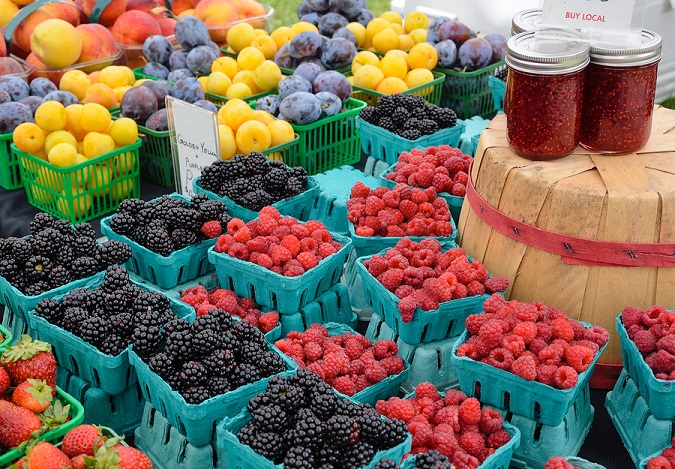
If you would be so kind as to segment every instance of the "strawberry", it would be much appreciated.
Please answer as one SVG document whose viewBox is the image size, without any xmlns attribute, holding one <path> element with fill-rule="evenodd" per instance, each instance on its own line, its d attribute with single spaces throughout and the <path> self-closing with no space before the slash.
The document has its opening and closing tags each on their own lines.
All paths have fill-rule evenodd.
<svg viewBox="0 0 675 469">
<path fill-rule="evenodd" d="M 80 455 L 73 457 L 71 460 L 71 469 L 85 469 L 87 468 L 84 455 Z"/>
<path fill-rule="evenodd" d="M 112 448 L 117 454 L 119 461 L 117 464 L 120 469 L 153 469 L 153 464 L 149 457 L 139 450 L 132 447 L 120 445 L 117 445 Z"/>
<path fill-rule="evenodd" d="M 1 394 L 5 393 L 10 386 L 11 384 L 11 380 L 9 375 L 5 369 L 1 366 L 0 367 L 0 394 Z"/>
<path fill-rule="evenodd" d="M 41 429 L 42 423 L 37 415 L 30 411 L 7 401 L 0 401 L 0 446 L 12 448 L 30 439 L 33 433 Z"/>
<path fill-rule="evenodd" d="M 61 448 L 63 452 L 71 458 L 80 455 L 94 456 L 95 448 L 99 448 L 105 440 L 99 428 L 93 425 L 83 424 L 71 430 L 64 436 Z"/>
<path fill-rule="evenodd" d="M 52 389 L 44 380 L 36 379 L 28 379 L 16 387 L 12 395 L 12 402 L 37 414 L 42 412 L 48 408 L 52 400 Z"/>
<path fill-rule="evenodd" d="M 39 341 L 32 341 L 31 337 L 25 334 L 21 337 L 21 341 L 10 347 L 4 353 L 0 361 L 10 376 L 12 383 L 16 386 L 30 378 L 45 380 L 52 389 L 52 396 L 55 396 L 56 388 L 56 361 L 54 356 L 51 352 L 51 345 L 45 342 Z"/>
<path fill-rule="evenodd" d="M 34 446 L 28 453 L 28 457 L 27 464 L 30 469 L 67 469 L 71 468 L 71 460 L 63 452 L 51 443 L 41 442 Z"/>
</svg>

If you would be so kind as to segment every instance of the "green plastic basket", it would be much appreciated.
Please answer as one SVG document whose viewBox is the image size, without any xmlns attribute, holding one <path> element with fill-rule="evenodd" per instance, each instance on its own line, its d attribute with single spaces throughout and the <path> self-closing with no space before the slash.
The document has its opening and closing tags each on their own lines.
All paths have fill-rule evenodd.
<svg viewBox="0 0 675 469">
<path fill-rule="evenodd" d="M 495 75 L 506 66 L 504 60 L 472 72 L 466 72 L 450 69 L 436 68 L 435 71 L 442 73 L 445 77 L 441 98 L 441 106 L 452 108 L 460 119 L 467 119 L 477 115 L 484 117 L 494 114 L 497 110 L 494 103 L 491 89 L 488 85 L 488 78 Z"/>
<path fill-rule="evenodd" d="M 122 200 L 133 197 L 138 198 L 140 194 L 139 151 L 142 142 L 139 138 L 134 144 L 122 147 L 113 151 L 67 168 L 59 168 L 33 155 L 21 151 L 12 144 L 12 152 L 19 156 L 21 176 L 29 203 L 39 209 L 60 218 L 76 223 L 88 221 L 114 211 Z M 86 188 L 80 187 L 82 181 L 86 182 Z"/>
<path fill-rule="evenodd" d="M 0 134 L 0 187 L 1 187 L 7 190 L 13 190 L 22 188 L 21 177 L 19 163 L 17 156 L 11 152 L 11 145 L 13 133 L 7 133 L 5 134 Z"/>
<path fill-rule="evenodd" d="M 294 151 L 283 156 L 283 161 L 290 167 L 300 166 L 305 168 L 309 175 L 313 175 L 346 165 L 353 164 L 359 161 L 361 157 L 360 148 L 360 135 L 355 123 L 356 118 L 361 110 L 366 107 L 367 103 L 351 98 L 343 104 L 343 111 L 331 117 L 323 118 L 311 124 L 302 125 L 292 124 L 293 129 L 299 138 L 298 144 Z M 255 106 L 255 102 L 251 102 L 251 107 Z"/>
<path fill-rule="evenodd" d="M 400 93 L 404 95 L 418 95 L 424 97 L 426 102 L 432 104 L 439 106 L 441 103 L 442 90 L 445 77 L 443 73 L 436 71 L 432 71 L 434 78 L 431 82 L 416 86 Z M 387 94 L 361 87 L 353 86 L 353 90 L 352 97 L 359 100 L 366 102 L 368 106 L 375 107 L 381 98 Z M 347 76 L 352 76 L 351 72 L 344 74 Z"/>
<path fill-rule="evenodd" d="M 3 338 L 0 342 L 0 354 L 11 344 L 13 337 L 10 331 L 1 325 L 0 326 L 0 334 L 1 334 Z"/>
<path fill-rule="evenodd" d="M 70 405 L 70 413 L 71 419 L 57 428 L 49 431 L 39 436 L 37 440 L 42 441 L 52 442 L 62 437 L 69 431 L 82 423 L 84 416 L 84 408 L 78 401 L 58 387 L 56 388 L 56 399 L 59 399 L 64 405 Z M 23 450 L 15 449 L 9 450 L 0 456 L 0 467 L 8 465 L 22 457 L 25 453 L 25 447 Z"/>
<path fill-rule="evenodd" d="M 504 107 L 505 94 L 506 88 L 506 82 L 500 79 L 495 76 L 488 76 L 488 84 L 492 92 L 493 99 L 494 105 L 497 111 L 503 111 Z"/>
<path fill-rule="evenodd" d="M 229 50 L 227 45 L 221 47 L 222 56 L 227 56 L 235 59 L 237 58 L 237 54 Z M 351 73 L 351 64 L 344 67 L 334 70 L 339 73 L 347 75 Z M 283 75 L 293 75 L 294 69 L 285 68 L 283 67 L 279 67 Z"/>
</svg>

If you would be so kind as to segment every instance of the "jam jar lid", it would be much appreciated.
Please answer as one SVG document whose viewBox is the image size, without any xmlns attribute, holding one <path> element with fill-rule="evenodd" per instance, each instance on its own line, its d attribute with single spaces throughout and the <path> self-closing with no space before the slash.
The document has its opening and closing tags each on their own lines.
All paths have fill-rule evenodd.
<svg viewBox="0 0 675 469">
<path fill-rule="evenodd" d="M 544 34 L 537 34 L 533 31 L 520 33 L 510 38 L 507 42 L 506 64 L 510 67 L 523 72 L 546 75 L 566 74 L 582 70 L 589 62 L 589 43 L 583 39 L 579 33 L 568 30 L 549 30 Z"/>
<path fill-rule="evenodd" d="M 511 35 L 513 36 L 522 32 L 530 31 L 534 31 L 539 22 L 542 11 L 540 8 L 534 8 L 521 11 L 515 14 L 512 19 Z"/>
<path fill-rule="evenodd" d="M 653 63 L 661 58 L 662 44 L 662 38 L 658 33 L 648 30 L 642 30 L 641 37 L 641 45 L 636 47 L 623 48 L 615 47 L 610 47 L 591 43 L 590 52 L 591 63 L 613 67 L 638 66 Z"/>
</svg>

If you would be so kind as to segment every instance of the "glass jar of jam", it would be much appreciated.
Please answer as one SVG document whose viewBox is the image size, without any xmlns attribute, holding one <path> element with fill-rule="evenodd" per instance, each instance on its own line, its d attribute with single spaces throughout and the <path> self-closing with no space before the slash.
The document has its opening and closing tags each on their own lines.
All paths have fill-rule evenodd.
<svg viewBox="0 0 675 469">
<path fill-rule="evenodd" d="M 662 37 L 655 32 L 642 30 L 640 47 L 620 48 L 591 45 L 590 52 L 591 61 L 586 70 L 580 143 L 586 149 L 608 153 L 624 154 L 637 151 L 648 141 L 651 130 L 658 66 L 661 55 Z"/>
<path fill-rule="evenodd" d="M 537 35 L 533 32 L 524 32 L 510 38 L 507 43 L 506 62 L 508 69 L 504 110 L 507 118 L 507 137 L 511 150 L 518 155 L 531 160 L 548 160 L 560 158 L 571 154 L 578 146 L 584 79 L 584 70 L 589 62 L 589 45 L 575 31 L 557 30 L 555 34 Z"/>
<path fill-rule="evenodd" d="M 529 9 L 518 12 L 512 18 L 511 36 L 514 36 L 520 33 L 530 31 L 534 31 L 539 23 L 542 12 L 538 7 L 534 9 Z"/>
</svg>

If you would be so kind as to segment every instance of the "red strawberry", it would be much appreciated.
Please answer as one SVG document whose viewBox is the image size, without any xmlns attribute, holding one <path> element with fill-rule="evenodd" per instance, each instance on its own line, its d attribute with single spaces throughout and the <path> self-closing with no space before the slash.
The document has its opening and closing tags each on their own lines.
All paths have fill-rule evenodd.
<svg viewBox="0 0 675 469">
<path fill-rule="evenodd" d="M 117 445 L 112 449 L 116 450 L 119 458 L 118 466 L 122 469 L 153 469 L 153 464 L 149 457 L 139 450 L 131 447 L 121 445 Z"/>
<path fill-rule="evenodd" d="M 29 451 L 28 456 L 27 464 L 30 469 L 67 469 L 71 468 L 71 461 L 63 452 L 51 443 L 40 442 Z"/>
<path fill-rule="evenodd" d="M 12 402 L 37 414 L 43 412 L 50 404 L 52 400 L 52 389 L 44 380 L 38 379 L 28 379 L 16 387 L 12 395 Z"/>
<path fill-rule="evenodd" d="M 56 391 L 56 361 L 54 356 L 51 352 L 51 345 L 45 342 L 39 341 L 32 341 L 31 337 L 25 334 L 23 334 L 21 341 L 10 347 L 6 350 L 2 356 L 1 361 L 15 386 L 20 384 L 30 378 L 45 380 L 48 385 L 52 387 L 52 396 L 54 396 Z"/>
<path fill-rule="evenodd" d="M 83 455 L 94 456 L 94 449 L 100 447 L 105 440 L 99 428 L 93 425 L 83 424 L 71 430 L 64 436 L 61 448 L 64 453 L 72 458 L 79 455 Z"/>
<path fill-rule="evenodd" d="M 0 394 L 1 394 L 5 393 L 10 386 L 11 384 L 11 380 L 9 375 L 5 369 L 1 366 L 0 367 Z"/>
<path fill-rule="evenodd" d="M 87 467 L 85 461 L 85 456 L 83 455 L 79 455 L 74 457 L 71 459 L 71 469 L 86 469 Z"/>
<path fill-rule="evenodd" d="M 42 423 L 37 415 L 30 411 L 14 404 L 10 402 L 0 400 L 0 446 L 12 448 L 30 439 L 33 432 L 41 429 Z"/>
</svg>

